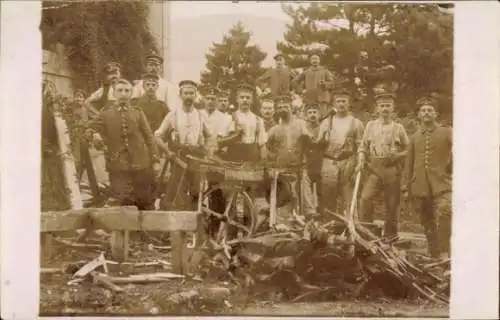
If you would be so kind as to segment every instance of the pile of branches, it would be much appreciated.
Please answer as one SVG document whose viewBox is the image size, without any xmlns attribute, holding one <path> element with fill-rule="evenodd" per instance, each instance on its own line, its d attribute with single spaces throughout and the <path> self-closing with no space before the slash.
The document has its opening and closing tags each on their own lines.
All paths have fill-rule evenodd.
<svg viewBox="0 0 500 320">
<path fill-rule="evenodd" d="M 298 221 L 296 227 L 281 233 L 271 230 L 248 238 L 230 241 L 219 246 L 217 253 L 211 261 L 224 267 L 227 275 L 235 281 L 256 287 L 263 287 L 265 291 L 278 290 L 285 299 L 295 301 L 308 300 L 337 299 L 343 297 L 361 298 L 366 297 L 412 298 L 423 298 L 438 304 L 448 304 L 449 298 L 449 260 L 431 263 L 410 259 L 405 250 L 399 248 L 396 239 L 382 240 L 359 222 L 352 225 L 346 217 L 331 212 L 334 219 L 323 226 L 316 222 L 305 223 Z"/>
</svg>

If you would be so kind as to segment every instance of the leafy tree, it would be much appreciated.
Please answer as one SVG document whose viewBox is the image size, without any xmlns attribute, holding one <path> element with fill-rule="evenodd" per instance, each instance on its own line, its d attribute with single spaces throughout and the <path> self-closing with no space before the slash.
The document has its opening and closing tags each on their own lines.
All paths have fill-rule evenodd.
<svg viewBox="0 0 500 320">
<path fill-rule="evenodd" d="M 147 3 L 137 2 L 102 1 L 90 2 L 77 2 L 43 1 L 41 27 L 43 45 L 46 49 L 59 42 L 65 46 L 66 52 L 74 77 L 73 82 L 75 86 L 90 90 L 98 86 L 102 69 L 107 61 L 113 60 L 121 63 L 123 76 L 128 79 L 138 79 L 144 70 L 145 60 L 146 55 L 157 48 L 154 37 L 150 32 L 148 22 L 149 7 Z"/>
<path fill-rule="evenodd" d="M 242 23 L 238 22 L 229 30 L 228 34 L 224 35 L 221 43 L 214 43 L 206 55 L 206 70 L 201 73 L 201 90 L 203 91 L 207 86 L 211 86 L 231 91 L 230 99 L 231 103 L 235 103 L 235 90 L 237 86 L 242 83 L 247 83 L 253 85 L 258 77 L 266 71 L 261 65 L 267 55 L 258 45 L 248 45 L 251 38 L 251 33 L 247 31 Z"/>
</svg>

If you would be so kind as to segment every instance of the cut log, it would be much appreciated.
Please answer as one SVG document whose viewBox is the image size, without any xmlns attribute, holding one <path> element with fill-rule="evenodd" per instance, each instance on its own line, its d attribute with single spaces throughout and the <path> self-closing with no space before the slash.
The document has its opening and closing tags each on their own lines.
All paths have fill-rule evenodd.
<svg viewBox="0 0 500 320">
<path fill-rule="evenodd" d="M 116 277 L 110 276 L 103 274 L 99 273 L 94 276 L 95 280 L 96 279 L 105 281 L 114 284 L 142 284 L 173 281 L 171 280 L 176 279 L 181 279 L 185 277 L 177 274 L 165 273 L 159 273 L 147 274 L 133 275 L 126 277 Z"/>
</svg>

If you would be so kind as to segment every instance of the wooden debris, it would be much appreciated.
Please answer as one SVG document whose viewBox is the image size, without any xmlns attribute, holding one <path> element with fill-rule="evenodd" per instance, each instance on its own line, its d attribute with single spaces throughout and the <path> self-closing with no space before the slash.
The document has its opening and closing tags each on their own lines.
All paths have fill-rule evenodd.
<svg viewBox="0 0 500 320">
<path fill-rule="evenodd" d="M 74 248 L 93 249 L 97 249 L 102 250 L 103 248 L 103 246 L 99 244 L 76 243 L 59 238 L 54 238 L 54 241 L 58 243 L 62 244 L 66 246 Z"/>
<path fill-rule="evenodd" d="M 142 284 L 173 281 L 171 279 L 181 279 L 185 277 L 177 274 L 169 273 L 156 273 L 146 274 L 132 275 L 125 277 L 118 277 L 110 276 L 103 274 L 98 273 L 94 278 L 114 284 Z"/>
</svg>

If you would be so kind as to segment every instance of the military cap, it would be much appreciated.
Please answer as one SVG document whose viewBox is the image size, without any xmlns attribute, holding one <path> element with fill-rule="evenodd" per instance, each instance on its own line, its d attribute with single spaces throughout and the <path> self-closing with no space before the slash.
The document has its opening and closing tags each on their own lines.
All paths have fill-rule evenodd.
<svg viewBox="0 0 500 320">
<path fill-rule="evenodd" d="M 179 88 L 188 87 L 192 87 L 196 88 L 198 87 L 197 83 L 191 80 L 183 80 L 178 83 Z"/>
<path fill-rule="evenodd" d="M 276 54 L 273 58 L 275 60 L 279 59 L 280 58 L 284 58 L 284 55 L 280 53 Z"/>
<path fill-rule="evenodd" d="M 281 101 L 286 102 L 292 102 L 293 100 L 291 95 L 286 94 L 284 95 L 280 95 L 282 96 L 277 97 L 276 101 L 279 102 Z"/>
<path fill-rule="evenodd" d="M 207 87 L 204 91 L 204 96 L 217 96 L 218 92 L 219 91 L 215 88 L 210 86 L 211 87 Z"/>
<path fill-rule="evenodd" d="M 79 95 L 84 97 L 86 96 L 86 92 L 82 89 L 77 89 L 74 91 L 74 95 L 75 97 Z"/>
<path fill-rule="evenodd" d="M 338 88 L 336 89 L 332 92 L 333 96 L 348 96 L 350 97 L 351 95 L 349 91 L 347 89 L 343 88 Z"/>
<path fill-rule="evenodd" d="M 251 91 L 249 92 L 254 93 L 255 89 L 254 87 L 249 84 L 245 83 L 238 85 L 237 90 L 238 91 Z"/>
<path fill-rule="evenodd" d="M 394 100 L 396 96 L 395 93 L 388 91 L 387 91 L 376 95 L 375 98 L 376 101 L 383 100 Z"/>
<path fill-rule="evenodd" d="M 220 97 L 229 97 L 230 95 L 229 91 L 221 89 L 217 91 L 217 96 Z"/>
<path fill-rule="evenodd" d="M 304 108 L 305 112 L 306 111 L 309 109 L 315 109 L 319 110 L 320 108 L 319 104 L 315 103 L 308 103 L 310 104 L 306 104 Z"/>
<path fill-rule="evenodd" d="M 163 64 L 163 58 L 157 54 L 154 51 L 146 57 L 147 63 Z"/>
<path fill-rule="evenodd" d="M 121 69 L 121 65 L 117 62 L 113 61 L 108 63 L 107 63 L 104 68 L 106 72 L 110 73 L 117 70 Z"/>
<path fill-rule="evenodd" d="M 145 73 L 144 75 L 143 73 L 142 79 L 144 80 L 155 81 L 159 81 L 159 76 L 155 74 L 151 73 Z"/>
<path fill-rule="evenodd" d="M 416 103 L 418 108 L 419 108 L 424 105 L 428 105 L 433 107 L 436 108 L 437 108 L 438 102 L 437 104 L 437 100 L 431 97 L 423 97 L 419 99 L 418 99 Z"/>
<path fill-rule="evenodd" d="M 267 93 L 260 97 L 260 101 L 270 101 L 274 102 L 274 98 L 272 94 L 272 93 L 268 92 L 270 93 Z"/>
</svg>

